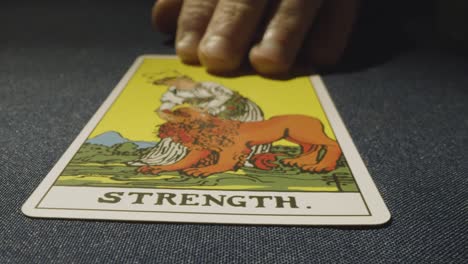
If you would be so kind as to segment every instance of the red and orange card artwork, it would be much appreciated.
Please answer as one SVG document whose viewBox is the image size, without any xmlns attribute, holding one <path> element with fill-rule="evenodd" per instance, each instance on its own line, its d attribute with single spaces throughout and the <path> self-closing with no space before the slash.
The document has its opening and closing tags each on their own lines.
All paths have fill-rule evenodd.
<svg viewBox="0 0 468 264">
<path fill-rule="evenodd" d="M 332 102 L 319 76 L 295 78 L 288 80 L 273 80 L 255 76 L 229 78 L 209 75 L 200 67 L 184 65 L 176 58 L 169 56 L 141 56 L 135 63 L 23 207 L 24 214 L 35 217 L 151 221 L 245 224 L 314 225 L 377 225 L 389 221 L 390 215 Z"/>
</svg>

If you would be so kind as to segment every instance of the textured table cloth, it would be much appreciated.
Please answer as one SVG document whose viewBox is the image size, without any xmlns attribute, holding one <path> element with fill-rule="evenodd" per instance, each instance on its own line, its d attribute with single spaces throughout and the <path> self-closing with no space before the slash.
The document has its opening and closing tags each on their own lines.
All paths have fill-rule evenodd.
<svg viewBox="0 0 468 264">
<path fill-rule="evenodd" d="M 464 262 L 467 256 L 467 210 L 468 60 L 457 53 L 420 42 L 391 54 L 380 60 L 365 52 L 362 58 L 372 62 L 357 69 L 324 75 L 324 80 L 337 107 L 392 214 L 392 222 L 380 227 L 292 227 L 215 225 L 31 219 L 21 213 L 20 208 L 98 108 L 137 56 L 143 54 L 174 54 L 169 37 L 152 32 L 149 27 L 150 1 L 55 1 L 12 1 L 1 3 L 0 12 L 0 263 L 91 263 L 114 262 L 137 263 L 204 263 L 208 262 L 229 263 L 245 262 L 262 263 L 388 263 L 392 262 L 421 263 Z M 396 40 L 382 48 L 399 46 Z"/>
</svg>

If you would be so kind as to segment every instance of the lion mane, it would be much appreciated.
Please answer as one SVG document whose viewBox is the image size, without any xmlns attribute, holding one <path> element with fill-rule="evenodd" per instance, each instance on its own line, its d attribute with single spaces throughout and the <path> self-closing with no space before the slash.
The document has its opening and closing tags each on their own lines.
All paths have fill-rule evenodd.
<svg viewBox="0 0 468 264">
<path fill-rule="evenodd" d="M 180 143 L 185 146 L 190 150 L 202 150 L 206 149 L 217 152 L 236 143 L 235 138 L 238 134 L 239 127 L 241 122 L 239 121 L 227 120 L 211 117 L 213 116 L 208 116 L 208 118 L 201 119 L 185 120 L 182 122 L 168 122 L 160 126 L 158 132 L 158 137 L 162 139 L 168 137 L 172 138 L 174 142 Z"/>
</svg>

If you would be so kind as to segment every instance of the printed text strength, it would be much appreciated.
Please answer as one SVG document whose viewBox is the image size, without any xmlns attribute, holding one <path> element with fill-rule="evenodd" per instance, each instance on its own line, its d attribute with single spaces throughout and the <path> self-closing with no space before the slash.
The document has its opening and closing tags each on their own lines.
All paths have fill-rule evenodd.
<svg viewBox="0 0 468 264">
<path fill-rule="evenodd" d="M 114 204 L 126 201 L 132 204 L 147 204 L 177 206 L 217 206 L 261 208 L 299 208 L 295 196 L 266 196 L 252 195 L 248 196 L 238 195 L 221 195 L 205 194 L 183 193 L 178 194 L 165 192 L 107 192 L 97 199 L 99 203 L 107 203 Z"/>
</svg>

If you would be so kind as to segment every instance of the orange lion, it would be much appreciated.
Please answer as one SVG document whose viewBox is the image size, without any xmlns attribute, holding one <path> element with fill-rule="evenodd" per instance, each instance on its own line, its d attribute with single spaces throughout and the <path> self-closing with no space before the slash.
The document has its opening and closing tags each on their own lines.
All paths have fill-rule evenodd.
<svg viewBox="0 0 468 264">
<path fill-rule="evenodd" d="M 159 127 L 158 136 L 162 138 L 170 137 L 174 141 L 182 144 L 190 151 L 184 158 L 173 164 L 157 166 L 143 166 L 138 169 L 139 172 L 155 174 L 166 171 L 181 171 L 186 174 L 197 177 L 238 169 L 243 165 L 251 150 L 254 145 L 268 144 L 283 139 L 301 145 L 301 154 L 294 158 L 287 158 L 280 161 L 285 165 L 299 167 L 302 171 L 315 172 L 327 172 L 335 169 L 342 152 L 337 142 L 327 137 L 323 130 L 323 125 L 317 118 L 301 115 L 288 115 L 276 116 L 264 121 L 250 122 L 243 122 L 218 118 L 197 108 L 190 107 L 188 108 L 181 108 L 174 111 L 166 110 L 158 112 L 159 116 L 167 122 Z M 267 153 L 253 155 L 252 160 L 257 169 L 270 169 L 276 165 L 271 163 L 275 160 L 277 154 Z M 327 151 L 321 161 L 317 161 L 319 152 L 323 147 Z"/>
</svg>

